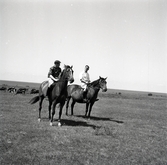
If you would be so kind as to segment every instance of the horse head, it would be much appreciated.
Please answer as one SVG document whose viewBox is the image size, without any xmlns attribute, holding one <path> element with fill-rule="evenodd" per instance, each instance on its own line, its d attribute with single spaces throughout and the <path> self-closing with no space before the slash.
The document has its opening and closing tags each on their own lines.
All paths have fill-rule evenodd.
<svg viewBox="0 0 167 165">
<path fill-rule="evenodd" d="M 64 64 L 64 69 L 62 73 L 62 77 L 63 77 L 68 81 L 71 83 L 75 82 L 74 81 L 73 72 L 74 72 L 72 68 L 73 68 L 73 66 L 65 65 Z"/>
<path fill-rule="evenodd" d="M 107 90 L 107 82 L 106 81 L 107 77 L 105 78 L 103 78 L 99 76 L 99 83 L 100 87 L 102 90 L 102 92 L 106 92 Z"/>
</svg>

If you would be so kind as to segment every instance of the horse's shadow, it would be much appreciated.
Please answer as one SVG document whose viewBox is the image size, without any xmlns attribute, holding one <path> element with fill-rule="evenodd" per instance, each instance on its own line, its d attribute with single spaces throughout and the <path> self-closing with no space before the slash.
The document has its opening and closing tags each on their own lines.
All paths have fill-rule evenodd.
<svg viewBox="0 0 167 165">
<path fill-rule="evenodd" d="M 88 123 L 84 121 L 79 121 L 73 120 L 69 119 L 71 120 L 66 119 L 62 119 L 61 121 L 63 125 L 70 126 L 79 126 L 88 127 L 92 127 L 94 130 L 96 127 L 96 125 L 90 124 L 88 124 Z"/>
<path fill-rule="evenodd" d="M 83 121 L 79 121 L 68 119 L 61 119 L 61 124 L 64 126 L 73 126 L 78 127 L 76 126 L 90 127 L 94 129 L 98 126 L 91 124 L 86 123 L 88 122 Z M 49 121 L 49 119 L 44 117 L 43 119 L 42 117 L 42 121 L 47 122 Z M 57 119 L 52 120 L 55 122 L 56 122 L 59 120 Z M 53 126 L 57 124 L 53 123 Z"/>
<path fill-rule="evenodd" d="M 94 129 L 98 126 L 91 124 L 86 123 L 88 122 L 83 121 L 79 121 L 68 119 L 61 119 L 61 121 L 62 125 L 69 126 L 79 126 L 88 127 L 92 127 Z M 120 120 L 117 120 L 112 118 L 100 117 L 92 116 L 89 118 L 90 120 L 101 121 L 109 121 L 114 122 L 119 124 L 123 124 L 124 122 Z M 84 118 L 84 119 L 88 119 L 88 118 L 83 115 L 75 115 L 75 117 Z M 48 121 L 48 118 L 44 118 L 46 117 L 42 118 L 43 121 Z M 54 119 L 54 122 L 57 122 L 58 120 L 59 119 Z"/>
<path fill-rule="evenodd" d="M 101 121 L 99 120 L 104 121 L 110 121 L 115 122 L 121 124 L 125 123 L 124 122 L 119 120 L 116 120 L 112 118 L 108 118 L 102 117 L 91 116 L 90 119 L 91 120 Z M 82 115 L 76 115 L 76 117 L 86 118 L 88 118 Z"/>
</svg>

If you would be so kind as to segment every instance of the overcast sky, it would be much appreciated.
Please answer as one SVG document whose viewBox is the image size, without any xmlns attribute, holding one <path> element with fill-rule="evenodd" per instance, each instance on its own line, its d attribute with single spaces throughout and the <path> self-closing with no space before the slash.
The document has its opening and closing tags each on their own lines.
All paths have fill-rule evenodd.
<svg viewBox="0 0 167 165">
<path fill-rule="evenodd" d="M 159 92 L 167 92 L 167 0 L 0 0 L 0 80 L 9 80 L 35 82 L 39 83 L 46 80 L 49 69 L 53 64 L 56 59 L 60 60 L 62 69 L 64 64 L 73 65 L 75 81 L 75 83 L 79 83 L 79 74 L 87 63 L 90 67 L 90 75 L 91 81 L 97 80 L 99 76 L 107 77 L 108 88 L 117 89 L 133 90 Z"/>
</svg>

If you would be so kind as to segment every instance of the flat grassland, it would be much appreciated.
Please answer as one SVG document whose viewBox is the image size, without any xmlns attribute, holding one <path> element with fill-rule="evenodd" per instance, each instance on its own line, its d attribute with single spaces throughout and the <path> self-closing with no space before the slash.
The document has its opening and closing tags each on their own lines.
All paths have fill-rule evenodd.
<svg viewBox="0 0 167 165">
<path fill-rule="evenodd" d="M 167 96 L 164 94 L 153 94 L 153 96 L 148 96 L 148 93 L 144 93 L 134 92 L 130 93 L 123 91 L 117 95 L 114 91 L 110 90 L 105 93 L 99 93 L 99 100 L 93 107 L 90 120 L 84 118 L 85 110 L 85 104 L 76 104 L 74 110 L 74 116 L 65 116 L 65 107 L 63 108 L 62 123 L 61 127 L 57 127 L 58 109 L 56 109 L 56 113 L 54 117 L 54 126 L 49 126 L 48 113 L 48 101 L 44 100 L 42 112 L 42 118 L 41 122 L 38 122 L 38 103 L 31 105 L 27 102 L 36 95 L 22 94 L 15 95 L 4 91 L 0 91 L 0 156 L 0 165 L 12 164 L 17 165 L 22 164 L 47 165 L 51 164 L 76 165 L 80 164 L 87 165 L 91 164 L 100 165 L 104 164 L 123 165 L 154 164 L 163 165 L 167 164 Z"/>
</svg>

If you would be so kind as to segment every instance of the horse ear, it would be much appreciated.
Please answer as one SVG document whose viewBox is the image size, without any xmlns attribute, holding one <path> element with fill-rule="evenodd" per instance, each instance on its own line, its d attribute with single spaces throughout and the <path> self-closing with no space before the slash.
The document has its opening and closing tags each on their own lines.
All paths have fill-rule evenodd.
<svg viewBox="0 0 167 165">
<path fill-rule="evenodd" d="M 107 78 L 106 76 L 105 81 Z"/>
<path fill-rule="evenodd" d="M 101 79 L 101 76 L 99 76 L 99 79 Z"/>
<path fill-rule="evenodd" d="M 64 63 L 64 68 L 66 68 L 66 65 Z"/>
<path fill-rule="evenodd" d="M 73 64 L 71 67 L 72 70 L 73 66 Z"/>
</svg>

